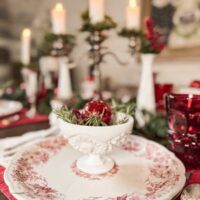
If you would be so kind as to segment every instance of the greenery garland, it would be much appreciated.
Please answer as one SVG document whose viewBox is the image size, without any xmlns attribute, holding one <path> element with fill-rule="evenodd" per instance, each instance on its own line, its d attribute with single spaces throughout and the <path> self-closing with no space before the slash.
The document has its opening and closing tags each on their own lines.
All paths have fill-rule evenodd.
<svg viewBox="0 0 200 200">
<path fill-rule="evenodd" d="M 157 142 L 167 147 L 169 147 L 168 139 L 167 134 L 168 136 L 168 128 L 166 115 L 162 113 L 151 113 L 143 110 L 144 118 L 148 120 L 146 120 L 144 127 L 140 128 L 137 124 L 137 121 L 135 121 L 134 134 L 136 134 L 144 137 Z"/>
<path fill-rule="evenodd" d="M 83 22 L 83 24 L 81 30 L 83 32 L 91 32 L 100 31 L 100 32 L 105 30 L 109 30 L 114 28 L 118 25 L 112 20 L 112 18 L 108 16 L 105 16 L 105 18 L 102 22 L 98 22 L 94 24 L 92 23 L 90 18 L 89 16 L 89 12 L 88 10 L 81 15 Z"/>
<path fill-rule="evenodd" d="M 51 55 L 51 53 L 54 47 L 53 46 L 53 45 L 56 41 L 61 40 L 63 44 L 63 46 L 67 48 L 69 54 L 71 52 L 75 45 L 75 36 L 74 36 L 70 34 L 61 34 L 47 33 L 44 37 L 43 43 L 42 44 L 38 51 L 38 57 L 49 55 Z"/>
<path fill-rule="evenodd" d="M 136 37 L 140 37 L 142 33 L 141 30 L 130 29 L 124 28 L 117 34 L 120 36 L 127 38 Z"/>
</svg>

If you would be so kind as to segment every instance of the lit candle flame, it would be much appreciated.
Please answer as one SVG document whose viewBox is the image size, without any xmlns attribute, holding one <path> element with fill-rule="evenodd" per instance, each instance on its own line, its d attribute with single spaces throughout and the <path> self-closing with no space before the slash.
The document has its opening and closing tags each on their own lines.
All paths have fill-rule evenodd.
<svg viewBox="0 0 200 200">
<path fill-rule="evenodd" d="M 136 0 L 129 0 L 129 7 L 134 8 L 138 5 L 137 4 Z"/>
<path fill-rule="evenodd" d="M 61 3 L 57 3 L 55 7 L 55 10 L 58 11 L 63 11 L 64 9 L 63 4 Z"/>
<path fill-rule="evenodd" d="M 27 28 L 23 30 L 22 35 L 25 37 L 29 37 L 31 34 L 31 30 Z"/>
</svg>

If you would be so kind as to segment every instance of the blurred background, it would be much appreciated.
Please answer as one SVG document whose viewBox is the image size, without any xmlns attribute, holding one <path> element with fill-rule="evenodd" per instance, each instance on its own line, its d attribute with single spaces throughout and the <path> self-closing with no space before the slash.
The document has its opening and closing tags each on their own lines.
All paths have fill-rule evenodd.
<svg viewBox="0 0 200 200">
<path fill-rule="evenodd" d="M 141 19 L 145 16 L 150 15 L 155 19 L 159 27 L 166 35 L 168 42 L 168 46 L 163 53 L 159 55 L 154 65 L 154 70 L 157 74 L 157 81 L 161 83 L 169 82 L 175 84 L 182 85 L 186 85 L 195 79 L 199 79 L 200 73 L 200 53 L 198 45 L 200 45 L 199 26 L 199 18 L 200 8 L 198 0 L 191 0 L 188 7 L 187 0 L 172 1 L 166 0 L 142 0 L 137 2 L 141 8 Z M 43 40 L 44 34 L 51 31 L 51 23 L 50 12 L 58 1 L 54 0 L 0 0 L 0 82 L 1 84 L 15 76 L 16 71 L 12 63 L 20 60 L 20 42 L 21 33 L 24 28 L 30 28 L 32 32 L 32 54 L 33 56 Z M 102 66 L 103 76 L 111 79 L 114 85 L 120 85 L 137 86 L 139 82 L 140 67 L 138 61 L 132 62 L 130 54 L 127 53 L 128 49 L 128 39 L 119 37 L 116 30 L 109 31 L 109 38 L 105 42 L 108 47 L 123 61 L 130 61 L 128 65 L 121 67 L 113 58 L 108 56 Z M 75 72 L 76 81 L 80 82 L 87 76 L 88 70 L 88 62 L 87 53 L 88 45 L 85 41 L 86 33 L 79 32 L 82 22 L 81 15 L 88 7 L 88 0 L 63 0 L 58 2 L 63 3 L 67 13 L 67 33 L 76 35 L 76 45 L 73 51 L 72 56 L 77 65 Z M 128 4 L 128 0 L 105 0 L 105 11 L 118 25 L 117 30 L 125 26 L 126 16 L 126 8 Z"/>
</svg>

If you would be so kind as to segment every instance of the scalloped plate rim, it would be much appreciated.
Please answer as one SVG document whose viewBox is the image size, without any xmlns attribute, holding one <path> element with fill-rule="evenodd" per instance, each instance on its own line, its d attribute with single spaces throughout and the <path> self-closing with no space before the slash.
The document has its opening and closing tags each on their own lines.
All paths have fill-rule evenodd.
<svg viewBox="0 0 200 200">
<path fill-rule="evenodd" d="M 28 200 L 26 195 L 25 197 L 24 194 L 25 193 L 21 193 L 17 192 L 16 186 L 12 183 L 11 182 L 8 174 L 9 170 L 12 166 L 11 165 L 20 157 L 23 152 L 29 149 L 34 146 L 42 141 L 48 140 L 47 138 L 45 139 L 43 139 L 39 142 L 38 141 L 27 147 L 22 148 L 19 152 L 17 152 L 10 162 L 4 173 L 4 180 L 9 189 L 10 193 L 18 200 Z M 152 143 L 170 154 L 171 154 L 171 156 L 175 158 L 179 165 L 180 170 L 179 174 L 183 176 L 181 176 L 181 181 L 179 189 L 177 187 L 176 191 L 174 188 L 172 195 L 171 193 L 170 199 L 172 199 L 184 188 L 186 180 L 186 176 L 185 175 L 186 171 L 185 167 L 180 159 L 176 157 L 174 153 L 168 150 L 168 149 L 161 145 L 155 142 L 156 141 L 149 140 L 143 137 L 136 135 L 131 135 L 128 137 L 135 137 L 143 140 L 147 140 L 148 142 Z M 169 200 L 168 197 L 165 199 L 161 199 L 164 200 Z M 53 137 L 57 137 L 59 136 L 55 136 Z"/>
</svg>

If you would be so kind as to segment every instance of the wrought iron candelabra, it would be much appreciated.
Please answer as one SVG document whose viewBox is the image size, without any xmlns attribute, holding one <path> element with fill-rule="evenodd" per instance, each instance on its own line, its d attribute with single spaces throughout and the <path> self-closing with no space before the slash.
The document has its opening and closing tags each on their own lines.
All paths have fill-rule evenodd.
<svg viewBox="0 0 200 200">
<path fill-rule="evenodd" d="M 141 35 L 141 31 L 140 30 L 130 29 L 124 28 L 119 32 L 119 36 L 121 36 L 129 39 L 129 51 L 132 57 L 133 56 L 139 51 L 139 49 L 138 49 L 140 45 L 139 42 L 139 36 Z"/>
<path fill-rule="evenodd" d="M 104 46 L 103 47 L 103 42 L 108 38 L 106 32 L 107 31 L 93 31 L 95 32 L 90 32 L 90 34 L 87 39 L 87 43 L 88 42 L 90 46 L 89 52 L 89 59 L 90 59 L 89 63 L 90 75 L 94 76 L 96 79 L 98 87 L 98 91 L 97 91 L 99 99 L 100 98 L 102 98 L 102 89 L 103 91 L 102 85 L 103 87 L 102 80 L 101 65 L 105 60 L 103 59 L 107 56 L 112 56 L 115 60 L 118 63 L 122 66 L 128 65 L 128 62 L 124 62 L 120 60 L 116 54 L 108 49 L 108 47 Z"/>
<path fill-rule="evenodd" d="M 88 42 L 90 47 L 88 52 L 90 61 L 89 62 L 89 71 L 91 76 L 94 76 L 98 84 L 98 89 L 97 93 L 99 98 L 102 98 L 102 80 L 101 65 L 105 60 L 103 59 L 107 56 L 112 56 L 115 60 L 117 62 L 121 65 L 123 66 L 128 65 L 128 62 L 125 62 L 121 61 L 115 53 L 109 50 L 109 48 L 103 45 L 104 41 L 108 38 L 107 33 L 107 31 L 116 27 L 116 23 L 108 16 L 105 17 L 104 21 L 93 24 L 91 23 L 88 12 L 87 12 L 82 15 L 83 23 L 84 21 L 81 31 L 87 32 L 90 34 L 89 35 L 86 40 Z M 134 47 L 135 49 L 134 41 L 130 42 L 130 48 L 132 51 L 131 55 L 132 54 L 134 53 Z"/>
<path fill-rule="evenodd" d="M 73 35 L 67 34 L 61 34 L 47 33 L 44 38 L 44 40 L 39 52 L 39 56 L 44 56 L 48 55 L 57 57 L 66 56 L 68 57 L 73 49 L 73 48 L 75 45 L 75 38 Z"/>
</svg>

